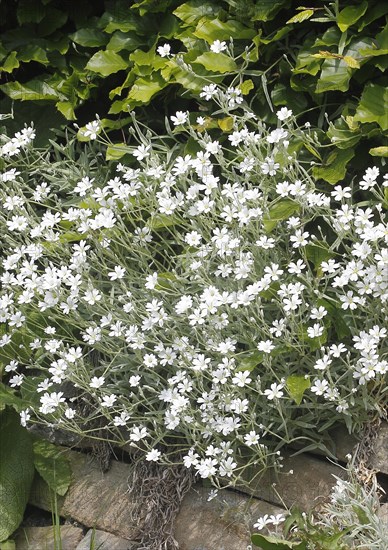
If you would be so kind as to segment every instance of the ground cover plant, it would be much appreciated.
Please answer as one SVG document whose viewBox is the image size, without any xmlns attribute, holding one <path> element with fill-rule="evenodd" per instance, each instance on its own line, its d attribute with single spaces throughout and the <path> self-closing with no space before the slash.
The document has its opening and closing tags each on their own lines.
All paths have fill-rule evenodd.
<svg viewBox="0 0 388 550">
<path fill-rule="evenodd" d="M 254 463 L 258 471 L 281 461 L 280 450 L 287 443 L 298 441 L 305 447 L 322 445 L 325 432 L 339 420 L 354 431 L 371 415 L 383 414 L 386 398 L 387 349 L 384 345 L 387 289 L 387 228 L 384 220 L 387 180 L 373 164 L 360 180 L 317 190 L 309 164 L 301 162 L 303 148 L 319 147 L 315 134 L 298 126 L 291 109 L 279 109 L 277 128 L 266 127 L 244 103 L 239 88 L 220 89 L 210 85 L 201 93 L 220 107 L 214 118 L 228 116 L 233 124 L 221 143 L 213 138 L 203 116 L 190 121 L 189 113 L 177 112 L 168 123 L 166 136 L 156 135 L 133 120 L 133 143 L 127 164 L 106 162 L 99 146 L 77 150 L 75 139 L 50 151 L 33 148 L 34 128 L 25 128 L 13 137 L 3 137 L 0 225 L 3 236 L 1 278 L 1 355 L 3 379 L 29 403 L 21 412 L 22 425 L 40 422 L 93 437 L 103 426 L 106 439 L 128 441 L 151 462 L 181 463 L 217 484 L 221 477 L 234 484 L 244 469 Z M 87 137 L 94 141 L 100 132 L 97 121 L 87 126 Z"/>
</svg>

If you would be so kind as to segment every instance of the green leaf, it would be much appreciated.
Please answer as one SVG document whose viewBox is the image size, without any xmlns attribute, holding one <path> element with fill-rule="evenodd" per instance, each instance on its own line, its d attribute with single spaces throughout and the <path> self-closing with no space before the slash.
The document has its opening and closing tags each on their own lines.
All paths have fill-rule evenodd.
<svg viewBox="0 0 388 550">
<path fill-rule="evenodd" d="M 228 116 L 230 117 L 226 117 L 217 120 L 218 124 L 218 125 L 223 131 L 224 132 L 229 132 L 233 129 L 234 121 L 233 117 L 232 117 Z"/>
<path fill-rule="evenodd" d="M 240 22 L 233 20 L 229 20 L 225 22 L 218 19 L 209 19 L 204 19 L 199 21 L 196 29 L 193 33 L 197 38 L 206 40 L 208 43 L 212 43 L 216 40 L 224 40 L 229 41 L 230 38 L 239 39 L 250 39 L 254 37 L 256 33 L 255 29 L 248 28 Z"/>
<path fill-rule="evenodd" d="M 177 17 L 183 21 L 187 25 L 191 25 L 196 24 L 199 19 L 206 16 L 212 18 L 218 14 L 221 10 L 221 7 L 218 7 L 215 3 L 205 2 L 201 0 L 195 0 L 190 2 L 185 3 L 178 7 L 173 13 Z"/>
<path fill-rule="evenodd" d="M 136 80 L 132 86 L 128 95 L 128 99 L 136 102 L 143 103 L 148 103 L 152 98 L 156 94 L 164 88 L 167 84 L 164 80 L 158 73 L 155 73 L 147 78 L 140 77 Z"/>
<path fill-rule="evenodd" d="M 113 51 L 108 50 L 106 51 L 99 51 L 92 56 L 86 65 L 86 69 L 100 74 L 106 76 L 118 72 L 118 71 L 127 69 L 128 63 L 119 55 Z"/>
<path fill-rule="evenodd" d="M 286 378 L 286 387 L 290 396 L 294 399 L 295 403 L 299 406 L 302 401 L 303 397 L 305 391 L 311 387 L 310 381 L 309 379 L 299 375 L 292 375 Z"/>
<path fill-rule="evenodd" d="M 251 539 L 252 543 L 257 546 L 263 550 L 306 550 L 307 547 L 305 542 L 297 542 L 287 541 L 274 536 L 257 534 L 252 534 Z"/>
<path fill-rule="evenodd" d="M 41 64 L 46 65 L 50 64 L 48 59 L 46 51 L 41 47 L 35 44 L 28 44 L 27 46 L 20 48 L 18 56 L 19 60 L 23 62 L 29 62 L 34 61 Z"/>
<path fill-rule="evenodd" d="M 294 201 L 290 199 L 284 199 L 271 206 L 267 215 L 263 219 L 263 223 L 264 227 L 267 232 L 271 232 L 276 226 L 279 222 L 287 219 L 299 210 L 299 204 Z"/>
<path fill-rule="evenodd" d="M 222 53 L 209 52 L 205 52 L 199 56 L 195 59 L 194 63 L 198 63 L 204 66 L 208 71 L 216 73 L 222 73 L 232 72 L 236 70 L 237 66 L 234 60 Z"/>
<path fill-rule="evenodd" d="M 306 9 L 306 10 L 301 11 L 294 16 L 286 22 L 286 24 L 297 23 L 303 22 L 304 21 L 308 19 L 313 15 L 314 15 L 314 10 L 310 9 Z"/>
<path fill-rule="evenodd" d="M 123 156 L 131 151 L 129 147 L 124 143 L 116 143 L 118 144 L 113 144 L 107 147 L 106 152 L 106 159 L 108 160 L 112 160 L 116 161 L 122 158 Z"/>
<path fill-rule="evenodd" d="M 85 47 L 99 47 L 104 46 L 108 42 L 109 38 L 105 33 L 98 29 L 94 28 L 81 28 L 74 33 L 69 35 L 69 38 L 75 43 Z"/>
<path fill-rule="evenodd" d="M 262 363 L 264 352 L 255 351 L 243 356 L 241 360 L 239 359 L 238 365 L 237 372 L 244 371 L 249 371 L 249 372 L 253 371 L 256 366 Z"/>
<path fill-rule="evenodd" d="M 337 20 L 337 24 L 340 30 L 344 32 L 351 26 L 355 24 L 365 13 L 368 7 L 368 2 L 365 0 L 359 5 L 345 7 L 339 14 Z"/>
<path fill-rule="evenodd" d="M 326 160 L 325 165 L 321 166 L 315 166 L 313 169 L 313 176 L 318 179 L 322 179 L 333 185 L 344 178 L 346 173 L 346 168 L 349 161 L 354 157 L 355 153 L 354 149 L 339 149 L 331 153 Z"/>
<path fill-rule="evenodd" d="M 30 433 L 20 425 L 19 415 L 10 409 L 0 413 L 0 519 L 0 541 L 5 541 L 16 530 L 23 518 L 25 508 L 27 504 L 34 473 L 32 446 Z"/>
<path fill-rule="evenodd" d="M 250 79 L 244 81 L 238 86 L 241 91 L 242 94 L 244 95 L 248 95 L 251 90 L 254 89 L 254 84 L 252 80 Z"/>
<path fill-rule="evenodd" d="M 20 412 L 20 411 L 28 406 L 27 402 L 15 394 L 15 390 L 4 384 L 0 381 L 0 411 L 4 410 L 6 406 L 13 407 L 16 411 Z"/>
<path fill-rule="evenodd" d="M 54 492 L 62 496 L 67 492 L 71 482 L 71 470 L 69 462 L 65 456 L 64 451 L 45 440 L 40 440 L 33 443 L 34 464 L 36 469 L 40 475 Z"/>
<path fill-rule="evenodd" d="M 324 59 L 320 76 L 315 89 L 315 93 L 322 93 L 331 90 L 339 90 L 344 92 L 348 90 L 351 76 L 351 69 L 343 59 L 332 58 Z"/>
<path fill-rule="evenodd" d="M 316 269 L 318 269 L 323 261 L 326 261 L 334 256 L 328 249 L 326 243 L 322 241 L 315 241 L 313 243 L 306 245 L 305 250 L 306 256 L 309 261 L 313 264 Z"/>
<path fill-rule="evenodd" d="M 147 226 L 152 230 L 158 230 L 177 225 L 179 223 L 179 219 L 175 216 L 170 216 L 163 214 L 156 214 L 147 220 Z"/>
<path fill-rule="evenodd" d="M 111 37 L 110 41 L 106 46 L 106 50 L 112 50 L 117 52 L 123 50 L 133 51 L 140 46 L 144 44 L 144 40 L 137 36 L 135 32 L 129 32 L 125 33 L 121 31 L 116 31 Z"/>
<path fill-rule="evenodd" d="M 0 550 L 16 550 L 16 545 L 14 541 L 12 540 L 6 540 L 8 541 L 0 542 Z"/>
<path fill-rule="evenodd" d="M 20 64 L 17 58 L 17 53 L 16 51 L 12 51 L 7 57 L 4 62 L 2 66 L 0 67 L 0 71 L 5 71 L 3 72 L 11 73 L 14 69 L 18 68 Z"/>
<path fill-rule="evenodd" d="M 373 156 L 384 157 L 388 157 L 388 146 L 379 146 L 381 147 L 372 148 L 369 150 L 369 154 Z"/>
<path fill-rule="evenodd" d="M 1 90 L 12 99 L 24 101 L 29 100 L 39 101 L 44 100 L 64 100 L 67 98 L 64 96 L 47 83 L 41 80 L 32 80 L 25 84 L 22 84 L 18 82 L 11 82 L 0 86 Z"/>
<path fill-rule="evenodd" d="M 359 105 L 358 105 L 354 119 L 355 121 L 359 121 L 363 123 L 372 122 L 376 122 L 384 131 L 388 129 L 388 87 L 378 85 L 370 82 L 364 88 Z"/>
<path fill-rule="evenodd" d="M 20 0 L 17 4 L 17 18 L 20 25 L 22 25 L 25 23 L 39 23 L 44 17 L 46 11 L 39 0 Z"/>
<path fill-rule="evenodd" d="M 74 111 L 74 107 L 72 103 L 63 101 L 64 102 L 58 102 L 56 103 L 56 107 L 61 114 L 68 120 L 75 120 L 76 118 Z"/>
<path fill-rule="evenodd" d="M 261 0 L 255 3 L 251 17 L 251 21 L 267 21 L 272 20 L 278 11 L 289 2 L 287 0 Z M 244 3 L 241 4 L 244 6 Z"/>
</svg>

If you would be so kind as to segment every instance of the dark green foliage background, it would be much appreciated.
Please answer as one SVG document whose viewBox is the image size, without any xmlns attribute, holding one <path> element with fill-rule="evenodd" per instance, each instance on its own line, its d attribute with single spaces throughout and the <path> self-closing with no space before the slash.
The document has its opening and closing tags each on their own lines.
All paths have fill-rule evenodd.
<svg viewBox="0 0 388 550">
<path fill-rule="evenodd" d="M 388 64 L 388 7 L 379 0 L 343 0 L 334 2 L 314 1 L 306 9 L 296 0 L 223 0 L 213 1 L 145 0 L 138 2 L 127 0 L 99 0 L 92 3 L 87 0 L 8 0 L 0 2 L 1 39 L 0 52 L 1 112 L 9 112 L 13 102 L 15 128 L 22 121 L 34 120 L 44 140 L 50 127 L 60 127 L 74 120 L 81 126 L 98 115 L 106 120 L 110 131 L 120 129 L 120 142 L 126 139 L 125 127 L 131 122 L 127 112 L 135 108 L 141 120 L 156 129 L 164 127 L 164 117 L 180 109 L 198 111 L 201 103 L 199 93 L 204 84 L 211 82 L 229 84 L 234 80 L 251 79 L 254 86 L 246 97 L 257 114 L 265 121 L 274 123 L 277 108 L 286 105 L 305 122 L 325 131 L 327 144 L 333 144 L 318 161 L 324 162 L 314 175 L 334 184 L 345 175 L 348 163 L 352 160 L 352 171 L 363 170 L 367 164 L 368 151 L 377 156 L 387 156 L 388 104 L 387 78 L 384 72 Z M 215 39 L 228 41 L 232 37 L 235 55 L 240 55 L 241 64 L 234 64 L 223 54 L 214 55 L 208 49 Z M 177 58 L 162 58 L 156 52 L 157 46 L 170 43 L 173 54 L 181 53 L 183 61 L 192 65 L 195 75 L 177 62 Z M 242 73 L 241 66 L 247 46 L 251 49 L 249 61 Z"/>
</svg>

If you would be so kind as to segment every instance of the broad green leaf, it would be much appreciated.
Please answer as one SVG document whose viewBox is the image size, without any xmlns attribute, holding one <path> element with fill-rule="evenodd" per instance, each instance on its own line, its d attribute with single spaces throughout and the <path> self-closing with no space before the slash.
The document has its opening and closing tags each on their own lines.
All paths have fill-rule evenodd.
<svg viewBox="0 0 388 550">
<path fill-rule="evenodd" d="M 170 216 L 163 214 L 156 214 L 147 220 L 147 225 L 150 229 L 155 230 L 164 229 L 164 228 L 176 225 L 179 223 L 179 219 L 175 215 Z"/>
<path fill-rule="evenodd" d="M 208 71 L 216 73 L 222 73 L 232 72 L 236 70 L 237 66 L 234 60 L 226 55 L 222 53 L 206 52 L 196 58 L 194 62 L 203 65 Z"/>
<path fill-rule="evenodd" d="M 333 123 L 329 122 L 329 128 L 327 132 L 327 135 L 333 144 L 342 149 L 346 149 L 354 146 L 358 143 L 361 138 L 360 124 L 350 125 L 343 118 L 339 118 Z"/>
<path fill-rule="evenodd" d="M 24 101 L 29 100 L 39 101 L 44 100 L 66 100 L 65 96 L 57 91 L 52 86 L 41 80 L 32 80 L 24 84 L 17 82 L 11 82 L 0 86 L 1 90 L 12 99 Z"/>
<path fill-rule="evenodd" d="M 372 148 L 369 150 L 369 154 L 373 156 L 384 157 L 388 157 L 388 146 L 379 146 L 381 147 Z"/>
<path fill-rule="evenodd" d="M 242 94 L 244 95 L 248 95 L 251 90 L 254 89 L 254 84 L 252 80 L 250 79 L 244 81 L 238 86 L 241 91 Z"/>
<path fill-rule="evenodd" d="M 313 15 L 314 15 L 314 10 L 310 9 L 306 9 L 301 11 L 287 21 L 286 24 L 297 23 L 303 22 L 304 21 L 308 19 Z"/>
<path fill-rule="evenodd" d="M 230 38 L 237 39 L 249 39 L 254 37 L 256 33 L 255 29 L 248 28 L 240 22 L 233 20 L 229 20 L 225 22 L 218 19 L 204 19 L 199 22 L 196 29 L 193 34 L 198 38 L 205 40 L 210 44 L 216 40 L 222 40 L 229 41 Z"/>
<path fill-rule="evenodd" d="M 253 534 L 251 538 L 252 543 L 257 546 L 263 550 L 306 550 L 307 547 L 305 542 L 297 542 L 287 541 L 274 536 L 269 535 Z"/>
<path fill-rule="evenodd" d="M 20 425 L 19 415 L 10 408 L 0 413 L 0 527 L 0 541 L 5 541 L 16 530 L 23 518 L 25 508 L 27 504 L 34 473 L 33 454 L 30 433 Z"/>
<path fill-rule="evenodd" d="M 154 73 L 154 74 L 147 78 L 138 78 L 132 86 L 128 95 L 128 100 L 130 100 L 141 103 L 148 103 L 152 98 L 156 94 L 164 88 L 167 84 L 158 73 Z"/>
<path fill-rule="evenodd" d="M 76 118 L 74 111 L 73 103 L 61 101 L 63 102 L 58 102 L 56 103 L 56 107 L 61 114 L 68 120 L 75 120 Z"/>
<path fill-rule="evenodd" d="M 206 16 L 210 18 L 214 17 L 221 11 L 221 7 L 218 7 L 215 3 L 205 2 L 201 0 L 195 0 L 182 4 L 172 13 L 181 20 L 187 25 L 191 25 L 196 24 L 198 20 Z"/>
<path fill-rule="evenodd" d="M 384 130 L 388 130 L 388 87 L 382 86 L 369 82 L 364 88 L 359 105 L 358 105 L 354 119 L 355 121 L 359 121 L 363 123 L 372 122 L 376 122 Z"/>
<path fill-rule="evenodd" d="M 130 152 L 130 148 L 124 143 L 116 143 L 118 144 L 113 144 L 107 147 L 106 152 L 106 159 L 109 160 L 117 160 L 121 159 L 124 155 Z"/>
<path fill-rule="evenodd" d="M 118 52 L 124 50 L 132 51 L 145 43 L 135 32 L 129 32 L 115 31 L 112 35 L 110 40 L 106 46 L 106 50 L 112 50 Z"/>
<path fill-rule="evenodd" d="M 348 6 L 343 9 L 339 14 L 337 20 L 337 24 L 340 30 L 344 32 L 351 26 L 355 24 L 365 13 L 368 7 L 368 2 L 364 0 L 361 4 L 352 6 Z"/>
<path fill-rule="evenodd" d="M 45 440 L 40 440 L 33 443 L 34 464 L 36 469 L 40 475 L 54 492 L 62 496 L 66 493 L 71 482 L 71 470 L 69 462 L 65 456 L 64 451 Z"/>
<path fill-rule="evenodd" d="M 358 60 L 351 56 L 344 55 L 343 59 L 345 62 L 350 68 L 354 68 L 358 69 L 360 68 L 360 64 Z"/>
<path fill-rule="evenodd" d="M 106 76 L 128 68 L 128 63 L 119 55 L 113 51 L 108 50 L 106 51 L 99 51 L 92 56 L 86 65 L 86 69 L 100 74 Z"/>
<path fill-rule="evenodd" d="M 22 409 L 27 408 L 27 403 L 23 399 L 19 397 L 15 394 L 15 390 L 4 384 L 0 381 L 0 413 L 7 406 L 13 407 L 16 411 L 20 412 Z M 1 425 L 0 428 L 1 431 Z"/>
<path fill-rule="evenodd" d="M 272 20 L 278 11 L 283 7 L 288 4 L 288 0 L 261 0 L 255 3 L 252 10 L 251 21 L 268 21 Z M 244 7 L 244 4 L 241 6 Z"/>
<path fill-rule="evenodd" d="M 19 60 L 23 62 L 29 62 L 34 61 L 41 64 L 45 65 L 49 65 L 49 60 L 46 52 L 43 48 L 35 44 L 28 44 L 27 46 L 20 48 L 18 55 Z"/>
<path fill-rule="evenodd" d="M 233 117 L 225 117 L 221 119 L 218 119 L 218 126 L 225 132 L 229 132 L 233 129 L 234 121 Z"/>
<path fill-rule="evenodd" d="M 48 7 L 45 14 L 44 18 L 40 22 L 37 27 L 37 31 L 40 36 L 47 36 L 52 34 L 56 30 L 63 26 L 66 22 L 68 17 L 67 13 L 53 7 Z"/>
<path fill-rule="evenodd" d="M 286 378 L 286 387 L 289 394 L 298 406 L 301 404 L 303 397 L 305 391 L 311 387 L 310 379 L 303 376 L 297 375 L 292 375 Z"/>
<path fill-rule="evenodd" d="M 318 179 L 323 179 L 332 185 L 345 178 L 347 164 L 354 156 L 356 152 L 352 149 L 339 149 L 330 153 L 323 166 L 315 166 L 313 169 L 313 176 Z"/>
<path fill-rule="evenodd" d="M 249 372 L 253 371 L 255 367 L 261 363 L 263 359 L 264 353 L 259 351 L 255 351 L 246 355 L 245 355 L 240 359 L 238 359 L 238 367 L 236 370 L 237 372 L 244 371 L 249 371 Z"/>
<path fill-rule="evenodd" d="M 2 542 L 0 542 L 0 550 L 16 550 L 16 546 L 15 541 L 9 539 L 9 540 Z"/>
<path fill-rule="evenodd" d="M 81 28 L 74 33 L 69 35 L 70 39 L 77 44 L 86 47 L 99 47 L 104 46 L 108 42 L 109 38 L 105 33 L 100 30 L 96 28 Z"/>
<path fill-rule="evenodd" d="M 333 58 L 328 58 L 323 61 L 321 73 L 315 89 L 315 93 L 323 93 L 332 90 L 339 90 L 344 92 L 348 90 L 351 76 L 351 69 L 343 59 Z"/>
<path fill-rule="evenodd" d="M 276 226 L 280 222 L 287 219 L 299 210 L 300 207 L 298 203 L 290 199 L 283 199 L 278 202 L 270 207 L 268 214 L 263 218 L 263 223 L 264 227 L 267 232 L 271 232 Z"/>
<path fill-rule="evenodd" d="M 333 253 L 328 250 L 326 242 L 315 241 L 313 243 L 306 245 L 305 250 L 306 256 L 309 261 L 313 264 L 316 269 L 318 269 L 323 261 L 327 261 L 329 259 L 333 257 Z"/>
<path fill-rule="evenodd" d="M 38 23 L 44 18 L 46 11 L 39 0 L 19 0 L 17 7 L 17 18 L 20 25 L 27 23 Z"/>
<path fill-rule="evenodd" d="M 7 57 L 4 62 L 2 66 L 0 66 L 0 71 L 5 71 L 3 72 L 11 73 L 14 69 L 18 68 L 20 64 L 17 58 L 17 53 L 16 51 L 12 51 Z"/>
</svg>

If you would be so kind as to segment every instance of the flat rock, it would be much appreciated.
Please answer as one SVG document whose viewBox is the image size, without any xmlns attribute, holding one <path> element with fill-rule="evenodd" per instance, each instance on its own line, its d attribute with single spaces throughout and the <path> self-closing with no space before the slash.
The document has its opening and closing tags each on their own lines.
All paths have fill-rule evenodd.
<svg viewBox="0 0 388 550">
<path fill-rule="evenodd" d="M 74 550 L 90 550 L 91 548 L 95 548 L 99 550 L 131 550 L 135 548 L 135 545 L 129 541 L 106 532 L 100 530 L 94 529 L 96 530 L 89 530 L 86 535 Z"/>
<path fill-rule="evenodd" d="M 380 427 L 378 434 L 375 441 L 373 445 L 374 451 L 370 459 L 370 466 L 375 469 L 385 474 L 388 474 L 388 422 L 383 422 Z"/>
<path fill-rule="evenodd" d="M 65 497 L 57 498 L 58 509 L 61 516 L 70 517 L 88 527 L 100 529 L 114 534 L 129 540 L 136 540 L 141 532 L 142 523 L 134 523 L 131 517 L 131 512 L 135 506 L 128 494 L 128 486 L 127 482 L 130 465 L 112 460 L 110 471 L 102 473 L 98 462 L 89 456 L 79 452 L 67 450 L 66 455 L 70 461 L 73 474 L 73 480 Z M 51 510 L 51 499 L 46 485 L 38 476 L 34 482 L 30 497 L 30 503 L 46 510 Z"/>
<path fill-rule="evenodd" d="M 259 499 L 278 505 L 282 505 L 287 507 L 296 506 L 306 511 L 310 510 L 327 498 L 336 482 L 334 475 L 344 478 L 344 470 L 324 459 L 316 458 L 307 454 L 301 454 L 294 456 L 285 456 L 281 473 L 277 477 L 274 471 L 270 470 L 263 475 L 253 466 L 246 469 L 243 476 L 249 485 L 238 487 L 242 491 L 254 496 Z"/>
<path fill-rule="evenodd" d="M 61 546 L 58 545 L 58 537 L 54 531 L 53 526 L 43 527 L 28 527 L 19 529 L 15 538 L 15 545 L 17 550 L 52 550 L 55 548 L 59 547 L 63 550 L 75 550 L 83 537 L 83 529 L 69 525 L 62 525 L 60 528 L 60 534 Z"/>
<path fill-rule="evenodd" d="M 378 511 L 378 516 L 381 518 L 382 522 L 386 523 L 388 527 L 388 503 L 384 503 L 380 508 L 379 513 Z"/>
<path fill-rule="evenodd" d="M 227 489 L 219 491 L 216 497 L 209 501 L 209 489 L 202 487 L 198 484 L 189 491 L 185 497 L 175 523 L 174 535 L 178 542 L 180 550 L 247 550 L 254 522 L 260 517 L 266 514 L 276 514 L 283 513 L 284 509 Z"/>
</svg>

